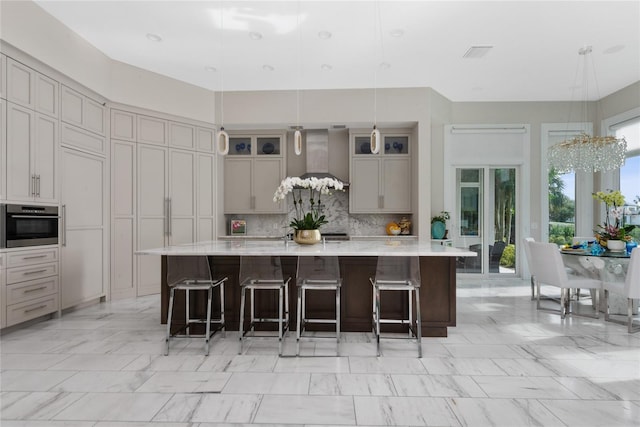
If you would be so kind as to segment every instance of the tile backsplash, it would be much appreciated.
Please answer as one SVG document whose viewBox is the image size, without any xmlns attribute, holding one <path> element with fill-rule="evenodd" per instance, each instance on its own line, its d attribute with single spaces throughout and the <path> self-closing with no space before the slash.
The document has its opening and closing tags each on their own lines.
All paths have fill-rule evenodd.
<svg viewBox="0 0 640 427">
<path fill-rule="evenodd" d="M 336 192 L 322 200 L 324 206 L 323 211 L 328 221 L 320 230 L 326 233 L 347 233 L 353 236 L 370 236 L 385 235 L 386 224 L 391 221 L 399 221 L 402 216 L 406 216 L 411 220 L 411 215 L 391 214 L 349 214 L 349 199 L 348 192 Z M 229 234 L 230 219 L 246 219 L 248 236 L 281 236 L 291 231 L 288 225 L 293 217 L 293 207 L 290 202 L 290 210 L 288 214 L 225 215 L 227 229 L 225 234 Z"/>
</svg>

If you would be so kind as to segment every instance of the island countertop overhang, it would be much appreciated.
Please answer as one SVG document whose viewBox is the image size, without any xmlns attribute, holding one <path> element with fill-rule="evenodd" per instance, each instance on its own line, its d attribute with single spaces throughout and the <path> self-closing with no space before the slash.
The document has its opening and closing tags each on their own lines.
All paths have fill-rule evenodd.
<svg viewBox="0 0 640 427">
<path fill-rule="evenodd" d="M 356 240 L 346 241 L 333 241 L 311 245 L 300 245 L 292 241 L 248 240 L 237 241 L 226 241 L 218 240 L 162 247 L 136 251 L 137 255 L 190 256 L 206 255 L 213 256 L 406 256 L 433 257 L 457 257 L 478 256 L 473 251 L 434 244 L 429 241 L 390 239 L 371 240 L 361 241 Z"/>
</svg>

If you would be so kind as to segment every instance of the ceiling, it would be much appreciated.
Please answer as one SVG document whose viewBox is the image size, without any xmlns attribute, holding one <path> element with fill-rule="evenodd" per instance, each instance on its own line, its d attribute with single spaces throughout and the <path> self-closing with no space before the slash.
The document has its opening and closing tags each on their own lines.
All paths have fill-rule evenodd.
<svg viewBox="0 0 640 427">
<path fill-rule="evenodd" d="M 212 90 L 235 91 L 404 87 L 431 87 L 452 101 L 548 101 L 598 99 L 640 80 L 640 1 L 467 1 L 230 1 L 35 1 L 45 10 L 112 59 Z M 493 46 L 482 58 L 462 58 L 471 46 Z M 587 57 L 578 55 L 578 49 L 588 45 L 593 46 L 593 53 Z M 161 41 L 150 40 L 155 34 Z"/>
</svg>

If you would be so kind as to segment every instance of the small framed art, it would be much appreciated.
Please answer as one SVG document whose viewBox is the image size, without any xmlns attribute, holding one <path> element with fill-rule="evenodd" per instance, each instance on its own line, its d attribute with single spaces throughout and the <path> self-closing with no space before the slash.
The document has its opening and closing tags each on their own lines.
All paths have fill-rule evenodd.
<svg viewBox="0 0 640 427">
<path fill-rule="evenodd" d="M 230 223 L 230 233 L 232 236 L 237 235 L 246 235 L 246 222 L 245 220 L 237 219 L 232 219 Z"/>
</svg>

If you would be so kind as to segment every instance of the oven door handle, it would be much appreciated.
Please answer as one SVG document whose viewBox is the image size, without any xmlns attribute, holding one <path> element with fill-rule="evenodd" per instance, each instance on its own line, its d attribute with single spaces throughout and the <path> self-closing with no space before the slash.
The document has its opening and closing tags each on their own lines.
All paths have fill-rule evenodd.
<svg viewBox="0 0 640 427">
<path fill-rule="evenodd" d="M 54 215 L 19 215 L 9 214 L 8 216 L 9 218 L 30 219 L 60 219 L 61 217 L 62 216 Z"/>
<path fill-rule="evenodd" d="M 62 214 L 61 217 L 61 223 L 62 239 L 61 246 L 66 247 L 66 206 L 64 203 L 61 207 Z"/>
</svg>

